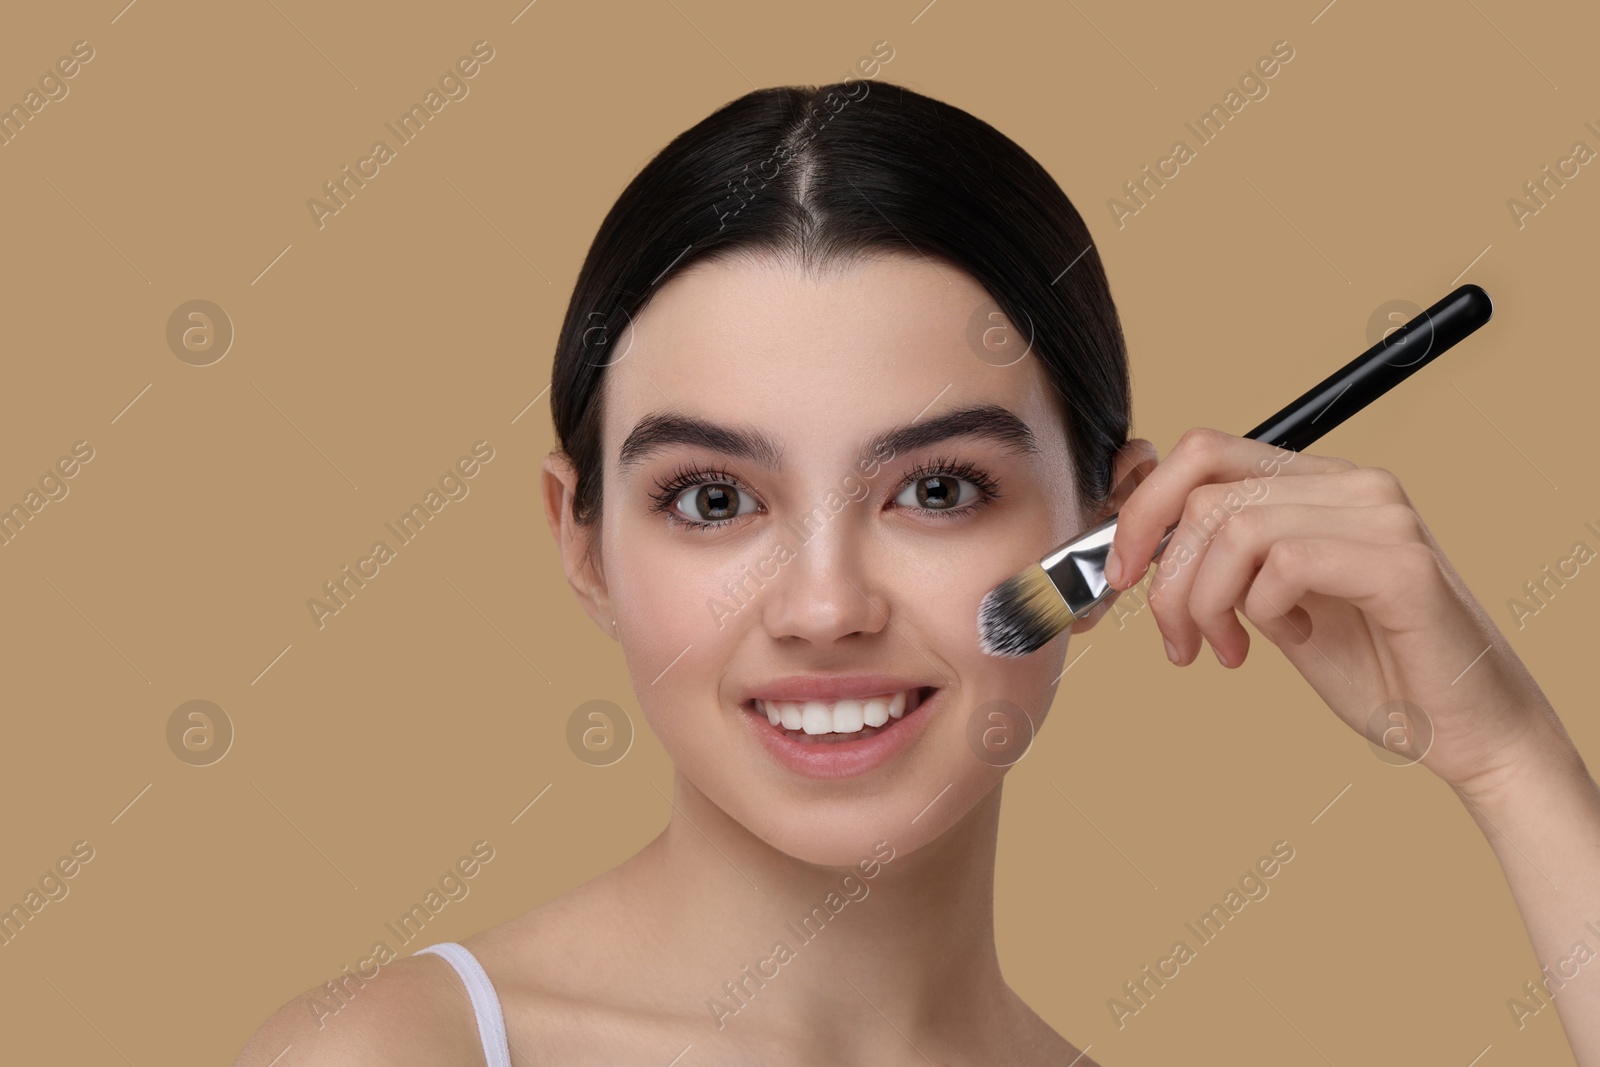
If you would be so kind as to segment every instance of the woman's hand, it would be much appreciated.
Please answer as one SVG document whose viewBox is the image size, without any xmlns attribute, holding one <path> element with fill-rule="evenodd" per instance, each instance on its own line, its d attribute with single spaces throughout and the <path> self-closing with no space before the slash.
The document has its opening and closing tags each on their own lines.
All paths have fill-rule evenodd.
<svg viewBox="0 0 1600 1067">
<path fill-rule="evenodd" d="M 1168 526 L 1178 522 L 1149 586 L 1149 605 L 1178 665 L 1191 663 L 1207 640 L 1224 666 L 1237 667 L 1245 659 L 1251 638 L 1234 613 L 1239 611 L 1281 650 L 1338 716 L 1368 739 L 1419 761 L 1469 798 L 1489 795 L 1522 770 L 1577 755 L 1543 693 L 1445 557 L 1394 475 L 1380 468 L 1363 468 L 1343 459 L 1299 453 L 1207 428 L 1186 432 L 1171 452 L 1124 501 L 1106 573 L 1113 587 L 1125 589 L 1139 581 Z"/>
</svg>

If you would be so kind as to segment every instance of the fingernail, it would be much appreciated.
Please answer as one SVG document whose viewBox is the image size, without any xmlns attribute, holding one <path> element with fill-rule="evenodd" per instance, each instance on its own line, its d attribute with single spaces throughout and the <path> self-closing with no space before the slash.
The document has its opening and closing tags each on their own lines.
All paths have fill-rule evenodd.
<svg viewBox="0 0 1600 1067">
<path fill-rule="evenodd" d="M 1179 661 L 1178 653 L 1174 645 L 1168 639 L 1163 638 L 1165 649 L 1170 661 L 1176 665 Z"/>
<path fill-rule="evenodd" d="M 1109 585 L 1116 586 L 1122 577 L 1120 562 L 1114 544 L 1109 552 L 1105 562 L 1104 572 Z"/>
<path fill-rule="evenodd" d="M 1225 667 L 1232 667 L 1228 660 L 1218 648 L 1213 645 L 1213 651 L 1219 663 Z"/>
</svg>

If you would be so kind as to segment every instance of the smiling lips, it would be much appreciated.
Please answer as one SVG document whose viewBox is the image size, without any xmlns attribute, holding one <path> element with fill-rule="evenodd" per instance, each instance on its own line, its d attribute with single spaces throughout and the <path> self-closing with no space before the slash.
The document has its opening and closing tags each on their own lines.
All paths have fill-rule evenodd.
<svg viewBox="0 0 1600 1067">
<path fill-rule="evenodd" d="M 862 740 L 880 733 L 922 703 L 929 690 L 927 686 L 859 699 L 843 699 L 835 701 L 809 700 L 801 701 L 756 699 L 751 702 L 754 713 L 766 715 L 770 725 L 779 729 L 792 740 L 815 744 Z"/>
</svg>

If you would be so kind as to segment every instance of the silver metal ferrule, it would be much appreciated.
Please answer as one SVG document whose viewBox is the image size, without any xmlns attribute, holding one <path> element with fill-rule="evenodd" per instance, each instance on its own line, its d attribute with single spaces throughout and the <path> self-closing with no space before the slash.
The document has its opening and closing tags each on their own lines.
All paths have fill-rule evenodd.
<svg viewBox="0 0 1600 1067">
<path fill-rule="evenodd" d="M 1117 528 L 1119 514 L 1114 514 L 1052 552 L 1040 561 L 1040 565 L 1049 577 L 1074 618 L 1083 618 L 1111 594 L 1117 591 L 1106 582 L 1104 568 Z M 1164 535 L 1151 559 L 1161 555 L 1177 526 L 1176 522 Z"/>
</svg>

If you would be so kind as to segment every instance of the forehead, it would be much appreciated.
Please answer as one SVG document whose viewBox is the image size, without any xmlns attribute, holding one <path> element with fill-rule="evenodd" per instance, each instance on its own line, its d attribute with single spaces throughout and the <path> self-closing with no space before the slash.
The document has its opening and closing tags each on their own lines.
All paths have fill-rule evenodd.
<svg viewBox="0 0 1600 1067">
<path fill-rule="evenodd" d="M 826 449 L 830 444 L 851 454 L 864 438 L 888 425 L 979 402 L 999 403 L 1024 419 L 1046 449 L 1064 448 L 1064 433 L 1049 381 L 1035 354 L 1018 359 L 983 349 L 986 330 L 991 339 L 1001 320 L 996 302 L 976 280 L 948 262 L 907 254 L 891 254 L 808 274 L 798 266 L 765 257 L 756 261 L 740 257 L 700 261 L 670 279 L 618 340 L 620 356 L 607 372 L 605 435 L 608 456 L 615 457 L 622 438 L 642 415 L 668 407 L 711 418 L 759 424 L 792 447 Z M 1020 353 L 1028 342 L 1019 332 L 1007 342 Z"/>
</svg>

